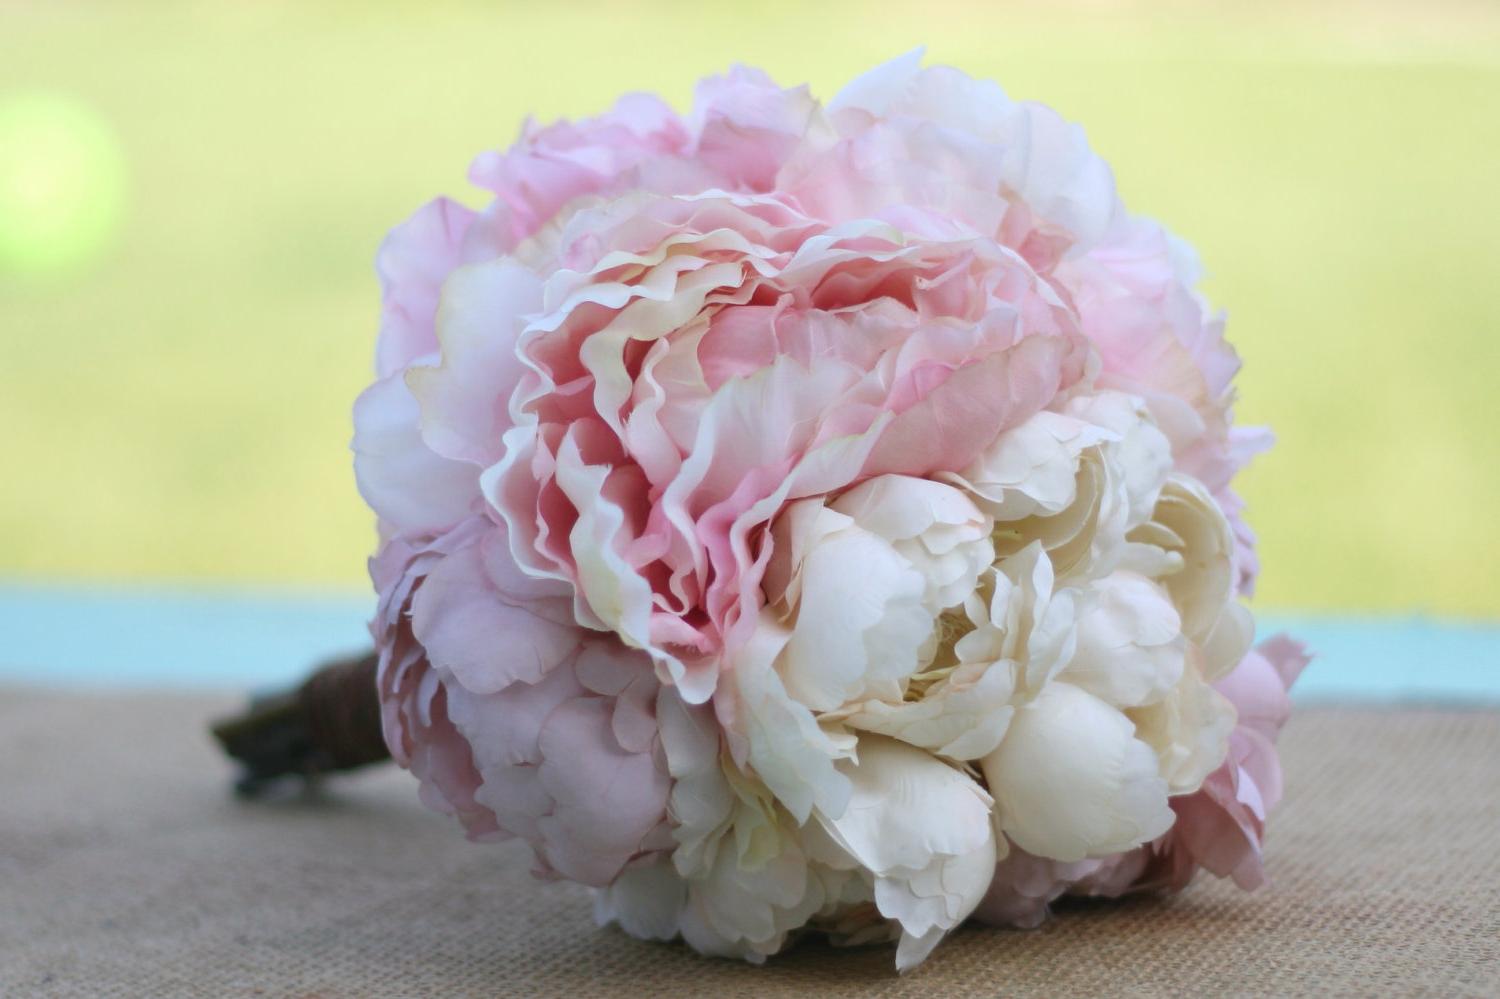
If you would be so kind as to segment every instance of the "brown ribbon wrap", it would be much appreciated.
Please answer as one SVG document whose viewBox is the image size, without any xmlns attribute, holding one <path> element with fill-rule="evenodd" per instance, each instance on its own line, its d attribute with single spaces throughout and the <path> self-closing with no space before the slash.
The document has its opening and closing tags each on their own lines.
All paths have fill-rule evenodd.
<svg viewBox="0 0 1500 999">
<path fill-rule="evenodd" d="M 318 668 L 294 689 L 254 699 L 244 713 L 214 723 L 210 730 L 225 752 L 243 767 L 235 785 L 238 794 L 254 796 L 284 777 L 315 778 L 323 774 L 343 772 L 391 758 L 383 736 L 376 679 L 377 657 L 373 651 L 356 657 L 332 661 Z"/>
</svg>

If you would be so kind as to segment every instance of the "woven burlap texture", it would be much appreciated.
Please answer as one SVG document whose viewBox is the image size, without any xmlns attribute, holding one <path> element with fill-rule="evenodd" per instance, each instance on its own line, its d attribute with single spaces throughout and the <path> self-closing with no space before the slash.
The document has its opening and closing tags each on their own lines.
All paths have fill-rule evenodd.
<svg viewBox="0 0 1500 999">
<path fill-rule="evenodd" d="M 1267 847 L 1272 887 L 1252 895 L 1203 877 L 1180 897 L 1065 906 L 1037 932 L 962 929 L 913 974 L 896 976 L 889 948 L 839 950 L 808 941 L 760 968 L 696 957 L 680 945 L 642 943 L 594 926 L 585 890 L 533 880 L 523 846 L 469 844 L 450 821 L 420 808 L 409 776 L 389 768 L 274 802 L 238 802 L 228 794 L 229 769 L 204 735 L 204 721 L 235 706 L 228 698 L 174 695 L 85 695 L 0 689 L 0 996 L 708 996 L 1355 995 L 1500 995 L 1500 714 L 1462 711 L 1308 711 L 1296 716 L 1282 739 L 1289 787 Z"/>
</svg>

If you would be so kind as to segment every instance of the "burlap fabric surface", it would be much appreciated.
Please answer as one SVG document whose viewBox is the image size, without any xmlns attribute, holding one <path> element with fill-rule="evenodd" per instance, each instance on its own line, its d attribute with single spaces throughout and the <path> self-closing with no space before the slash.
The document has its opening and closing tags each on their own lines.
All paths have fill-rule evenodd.
<svg viewBox="0 0 1500 999">
<path fill-rule="evenodd" d="M 890 949 L 839 950 L 808 941 L 759 969 L 695 956 L 679 945 L 641 943 L 593 926 L 585 890 L 533 881 L 523 847 L 469 845 L 451 822 L 419 807 L 408 775 L 390 768 L 279 802 L 238 803 L 227 792 L 228 769 L 204 736 L 204 722 L 234 704 L 223 698 L 130 695 L 90 696 L 0 690 L 0 996 L 670 996 L 1469 995 L 1500 995 L 1500 713 L 1308 711 L 1295 718 L 1283 738 L 1289 790 L 1268 844 L 1272 888 L 1250 896 L 1206 877 L 1177 898 L 1068 906 L 1038 932 L 963 929 L 913 974 L 896 976 Z"/>
</svg>

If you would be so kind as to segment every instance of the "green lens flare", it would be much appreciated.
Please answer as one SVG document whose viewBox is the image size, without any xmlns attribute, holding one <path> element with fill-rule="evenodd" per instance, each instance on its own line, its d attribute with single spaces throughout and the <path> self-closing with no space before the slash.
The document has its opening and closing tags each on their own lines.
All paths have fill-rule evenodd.
<svg viewBox="0 0 1500 999">
<path fill-rule="evenodd" d="M 96 260 L 119 232 L 127 187 L 123 152 L 111 129 L 96 111 L 77 100 L 60 95 L 38 93 L 0 97 L 0 275 L 47 276 L 80 268 Z"/>
</svg>

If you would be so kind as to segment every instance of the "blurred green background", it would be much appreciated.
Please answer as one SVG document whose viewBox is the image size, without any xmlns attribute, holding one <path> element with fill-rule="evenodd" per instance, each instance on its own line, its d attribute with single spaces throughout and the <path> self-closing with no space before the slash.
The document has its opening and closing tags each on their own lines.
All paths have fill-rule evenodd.
<svg viewBox="0 0 1500 999">
<path fill-rule="evenodd" d="M 471 154 L 510 143 L 527 111 L 544 118 L 601 111 L 624 89 L 654 89 L 684 107 L 695 79 L 740 61 L 762 66 L 785 85 L 808 81 L 825 98 L 860 70 L 924 42 L 930 59 L 999 80 L 1013 96 L 1043 100 L 1084 124 L 1135 211 L 1162 219 L 1199 248 L 1243 359 L 1241 419 L 1274 424 L 1281 442 L 1242 479 L 1266 563 L 1258 603 L 1275 608 L 1415 610 L 1481 617 L 1500 616 L 1500 448 L 1495 444 L 1500 344 L 1500 10 L 1458 2 L 1358 4 L 926 3 L 920 5 L 643 3 L 606 5 L 191 3 L 0 3 L 0 575 L 33 579 L 199 580 L 361 587 L 374 529 L 355 491 L 347 449 L 350 403 L 367 380 L 379 299 L 370 259 L 384 231 L 437 192 L 476 202 L 462 179 Z"/>
</svg>

